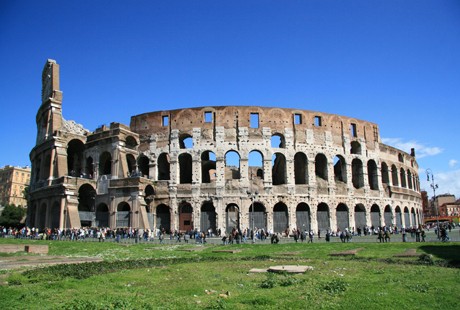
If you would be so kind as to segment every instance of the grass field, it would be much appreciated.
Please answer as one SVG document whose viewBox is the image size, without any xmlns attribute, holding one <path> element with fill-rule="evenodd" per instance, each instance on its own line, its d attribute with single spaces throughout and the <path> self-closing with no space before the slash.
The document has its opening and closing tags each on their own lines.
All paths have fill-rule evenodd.
<svg viewBox="0 0 460 310">
<path fill-rule="evenodd" d="M 316 243 L 312 244 L 302 243 L 225 245 L 210 244 L 203 246 L 192 244 L 127 244 L 88 242 L 32 241 L 37 244 L 49 244 L 49 255 L 80 257 L 101 257 L 103 262 L 74 265 L 60 265 L 28 270 L 0 270 L 0 276 L 4 285 L 0 286 L 0 309 L 348 309 L 455 309 L 459 308 L 460 272 L 460 244 L 455 242 L 445 243 Z M 272 273 L 251 273 L 252 268 L 266 269 L 276 265 L 312 266 L 313 270 L 300 274 Z M 355 256 L 333 256 L 329 254 L 360 248 Z M 416 250 L 417 257 L 395 257 L 409 249 Z M 0 256 L 15 256 L 19 261 L 29 254 L 17 253 Z M 1 239 L 0 243 L 32 242 Z M 220 250 L 234 250 L 234 252 L 215 252 Z"/>
</svg>

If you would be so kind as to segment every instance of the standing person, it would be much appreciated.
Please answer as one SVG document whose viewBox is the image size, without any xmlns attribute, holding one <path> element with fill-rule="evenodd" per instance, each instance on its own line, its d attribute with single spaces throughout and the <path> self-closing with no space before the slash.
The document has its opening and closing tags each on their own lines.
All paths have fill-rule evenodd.
<svg viewBox="0 0 460 310">
<path fill-rule="evenodd" d="M 311 230 L 310 229 L 309 236 L 309 243 L 313 243 L 314 235 L 313 231 Z"/>
<path fill-rule="evenodd" d="M 402 238 L 402 242 L 407 242 L 406 235 L 406 231 L 404 227 L 401 229 Z"/>
</svg>

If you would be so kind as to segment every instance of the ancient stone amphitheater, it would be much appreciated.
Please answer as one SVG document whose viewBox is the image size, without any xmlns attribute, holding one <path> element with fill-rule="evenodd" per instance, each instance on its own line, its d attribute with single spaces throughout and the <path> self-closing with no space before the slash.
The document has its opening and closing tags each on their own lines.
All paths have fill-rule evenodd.
<svg viewBox="0 0 460 310">
<path fill-rule="evenodd" d="M 37 114 L 37 142 L 30 154 L 32 169 L 28 223 L 31 227 L 56 228 L 88 226 L 97 227 L 129 227 L 149 229 L 218 231 L 227 232 L 233 229 L 262 228 L 268 231 L 281 232 L 294 229 L 319 231 L 384 226 L 410 227 L 420 224 L 422 214 L 417 162 L 414 149 L 410 154 L 382 143 L 377 124 L 343 116 L 306 110 L 249 106 L 211 106 L 151 112 L 131 117 L 130 127 L 116 122 L 91 132 L 74 122 L 62 118 L 62 93 L 59 87 L 59 66 L 54 60 L 48 60 L 43 71 L 42 103 Z"/>
</svg>

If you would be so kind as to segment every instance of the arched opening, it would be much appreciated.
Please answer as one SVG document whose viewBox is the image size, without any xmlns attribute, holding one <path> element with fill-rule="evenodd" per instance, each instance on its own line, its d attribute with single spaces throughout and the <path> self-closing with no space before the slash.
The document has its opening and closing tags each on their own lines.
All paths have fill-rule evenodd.
<svg viewBox="0 0 460 310">
<path fill-rule="evenodd" d="M 77 139 L 74 139 L 69 142 L 67 146 L 67 157 L 68 175 L 75 177 L 80 177 L 83 173 L 82 166 L 83 168 L 83 156 L 84 146 L 83 142 Z"/>
<path fill-rule="evenodd" d="M 272 135 L 271 140 L 271 148 L 285 148 L 285 140 L 284 135 L 283 135 L 279 133 L 276 133 Z"/>
<path fill-rule="evenodd" d="M 264 205 L 258 202 L 253 202 L 255 203 L 251 203 L 251 205 L 249 209 L 249 224 L 251 229 L 266 229 L 266 224 L 267 222 L 265 209 Z"/>
<path fill-rule="evenodd" d="M 407 188 L 405 187 L 407 187 L 406 178 L 406 173 L 404 169 L 402 168 L 400 169 L 400 173 L 401 187 Z"/>
<path fill-rule="evenodd" d="M 375 228 L 376 228 L 381 226 L 380 215 L 380 209 L 378 205 L 374 204 L 373 204 L 370 211 L 371 213 L 371 226 Z"/>
<path fill-rule="evenodd" d="M 166 205 L 165 204 L 161 204 L 156 207 L 156 228 L 160 230 L 161 231 L 165 231 L 166 233 L 170 233 L 171 212 L 170 208 Z"/>
<path fill-rule="evenodd" d="M 158 170 L 158 180 L 170 180 L 170 158 L 168 154 L 166 153 L 161 153 L 158 158 L 157 164 Z"/>
<path fill-rule="evenodd" d="M 180 184 L 188 184 L 192 183 L 192 158 L 191 154 L 183 153 L 179 155 L 180 180 Z"/>
<path fill-rule="evenodd" d="M 377 166 L 374 160 L 369 160 L 367 164 L 369 186 L 371 190 L 378 190 L 378 175 Z"/>
<path fill-rule="evenodd" d="M 406 206 L 404 209 L 404 218 L 405 228 L 410 228 L 411 226 L 409 210 Z"/>
<path fill-rule="evenodd" d="M 192 216 L 193 212 L 193 209 L 190 203 L 184 201 L 179 204 L 179 230 L 184 232 L 186 231 L 190 231 L 194 229 L 193 224 L 193 220 Z"/>
<path fill-rule="evenodd" d="M 391 170 L 392 178 L 392 185 L 395 186 L 399 186 L 398 175 L 398 170 L 395 165 L 392 165 L 392 172 Z"/>
<path fill-rule="evenodd" d="M 262 180 L 264 179 L 263 166 L 263 156 L 261 152 L 256 150 L 252 150 L 248 155 L 248 165 L 249 167 L 248 172 L 248 176 L 249 180 L 254 180 L 257 176 L 257 178 Z"/>
<path fill-rule="evenodd" d="M 149 161 L 148 157 L 144 155 L 140 155 L 138 158 L 138 167 L 142 177 L 150 178 L 149 171 Z"/>
<path fill-rule="evenodd" d="M 385 184 L 389 184 L 389 170 L 388 165 L 384 162 L 383 161 L 381 165 L 381 169 L 382 177 L 381 175 L 382 183 Z"/>
<path fill-rule="evenodd" d="M 350 153 L 353 154 L 361 155 L 362 154 L 361 145 L 358 141 L 353 141 L 352 140 L 351 145 Z"/>
<path fill-rule="evenodd" d="M 213 235 L 217 232 L 216 221 L 216 213 L 215 208 L 212 202 L 210 201 L 205 201 L 202 206 L 201 208 L 200 225 L 201 231 L 205 232 L 209 232 L 210 229 Z"/>
<path fill-rule="evenodd" d="M 392 227 L 393 223 L 393 219 L 392 210 L 390 205 L 386 205 L 384 210 L 384 214 L 385 226 L 388 227 Z"/>
<path fill-rule="evenodd" d="M 318 232 L 323 231 L 321 232 L 325 232 L 330 229 L 330 223 L 329 208 L 327 204 L 325 203 L 320 203 L 317 208 L 317 214 L 318 228 Z"/>
<path fill-rule="evenodd" d="M 398 205 L 395 209 L 396 226 L 400 229 L 403 227 L 402 220 L 402 214 L 401 209 Z"/>
<path fill-rule="evenodd" d="M 407 170 L 407 174 L 408 188 L 411 189 L 413 188 L 412 181 L 412 174 L 410 170 Z"/>
<path fill-rule="evenodd" d="M 44 229 L 46 225 L 46 218 L 47 210 L 47 206 L 44 202 L 40 207 L 38 214 L 38 228 L 40 229 Z"/>
<path fill-rule="evenodd" d="M 333 161 L 334 165 L 334 176 L 335 182 L 341 182 L 346 183 L 347 181 L 346 168 L 346 162 L 344 158 L 340 155 L 336 155 L 338 156 L 335 156 Z"/>
<path fill-rule="evenodd" d="M 336 210 L 337 226 L 337 228 L 342 231 L 343 231 L 347 228 L 349 228 L 349 212 L 348 208 L 345 204 L 341 203 L 337 206 Z"/>
<path fill-rule="evenodd" d="M 364 186 L 363 169 L 363 165 L 360 159 L 354 158 L 352 162 L 352 181 L 354 188 L 358 189 L 363 187 Z"/>
<path fill-rule="evenodd" d="M 132 136 L 128 136 L 127 135 L 125 144 L 127 148 L 131 149 L 135 149 L 137 145 L 138 144 L 136 139 Z"/>
<path fill-rule="evenodd" d="M 355 215 L 355 228 L 357 229 L 359 228 L 363 230 L 367 226 L 366 217 L 366 210 L 364 205 L 362 204 L 357 204 L 354 209 Z"/>
<path fill-rule="evenodd" d="M 411 208 L 411 216 L 412 222 L 411 222 L 413 227 L 417 227 L 417 223 L 415 209 L 413 208 Z"/>
<path fill-rule="evenodd" d="M 228 151 L 225 155 L 225 178 L 226 180 L 239 179 L 241 178 L 240 169 L 240 156 L 237 152 L 232 150 L 233 151 Z"/>
<path fill-rule="evenodd" d="M 87 178 L 88 178 L 92 179 L 94 175 L 94 164 L 93 159 L 92 157 L 88 157 L 86 160 L 86 174 Z"/>
<path fill-rule="evenodd" d="M 61 213 L 60 210 L 60 206 L 59 202 L 55 201 L 51 209 L 51 215 L 50 213 L 51 219 L 51 227 L 49 228 L 59 228 L 60 224 L 60 217 Z"/>
<path fill-rule="evenodd" d="M 108 227 L 109 225 L 109 211 L 108 207 L 105 203 L 101 203 L 97 206 L 96 211 L 96 226 L 99 227 Z"/>
<path fill-rule="evenodd" d="M 288 211 L 287 207 L 284 203 L 280 202 L 278 202 L 274 207 L 273 212 L 274 232 L 277 233 L 281 233 L 290 227 L 289 226 Z"/>
<path fill-rule="evenodd" d="M 305 231 L 309 231 L 311 230 L 311 226 L 310 207 L 305 203 L 300 203 L 297 205 L 296 212 L 296 218 L 297 228 L 303 232 Z"/>
<path fill-rule="evenodd" d="M 274 153 L 272 159 L 272 184 L 275 185 L 280 185 L 285 184 L 287 183 L 286 166 L 286 159 L 284 155 L 280 153 Z"/>
<path fill-rule="evenodd" d="M 100 155 L 99 162 L 99 174 L 100 176 L 105 175 L 111 175 L 112 173 L 112 157 L 110 153 L 108 152 L 104 152 Z"/>
<path fill-rule="evenodd" d="M 216 180 L 216 154 L 210 151 L 204 151 L 201 155 L 201 165 L 202 183 L 211 183 L 211 182 Z"/>
<path fill-rule="evenodd" d="M 315 173 L 316 177 L 327 181 L 328 180 L 327 163 L 327 159 L 325 155 L 323 154 L 317 154 L 315 158 Z"/>
<path fill-rule="evenodd" d="M 127 174 L 128 177 L 137 177 L 138 175 L 137 170 L 135 157 L 131 154 L 127 154 L 126 156 L 127 168 L 128 169 Z"/>
<path fill-rule="evenodd" d="M 226 232 L 228 233 L 232 232 L 233 229 L 240 229 L 239 208 L 236 204 L 229 204 L 226 209 Z"/>
<path fill-rule="evenodd" d="M 304 153 L 300 152 L 299 152 L 295 154 L 294 159 L 294 170 L 295 184 L 308 184 L 308 162 L 307 157 Z"/>
<path fill-rule="evenodd" d="M 193 139 L 191 135 L 187 134 L 181 134 L 179 138 L 179 144 L 181 149 L 192 149 L 193 147 Z"/>
<path fill-rule="evenodd" d="M 80 218 L 80 225 L 83 227 L 91 227 L 93 226 L 95 207 L 95 202 L 96 192 L 92 185 L 88 184 L 83 184 L 78 191 L 78 210 Z"/>
<path fill-rule="evenodd" d="M 116 227 L 130 227 L 131 225 L 130 217 L 131 209 L 128 203 L 126 202 L 122 202 L 118 204 L 117 209 L 117 216 Z"/>
<path fill-rule="evenodd" d="M 144 192 L 144 196 L 145 206 L 150 227 L 154 227 L 154 215 L 152 211 L 152 203 L 155 197 L 155 193 L 154 189 L 152 185 L 147 185 L 145 188 Z"/>
</svg>

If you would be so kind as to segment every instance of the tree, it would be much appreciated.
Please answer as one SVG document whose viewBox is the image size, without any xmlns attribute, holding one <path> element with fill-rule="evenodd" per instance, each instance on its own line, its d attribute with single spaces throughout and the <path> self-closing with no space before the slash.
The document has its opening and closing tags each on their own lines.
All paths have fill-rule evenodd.
<svg viewBox="0 0 460 310">
<path fill-rule="evenodd" d="M 0 225 L 3 226 L 11 226 L 16 227 L 20 225 L 23 219 L 26 214 L 26 209 L 21 207 L 17 207 L 13 204 L 14 205 L 6 205 L 0 217 Z"/>
</svg>

